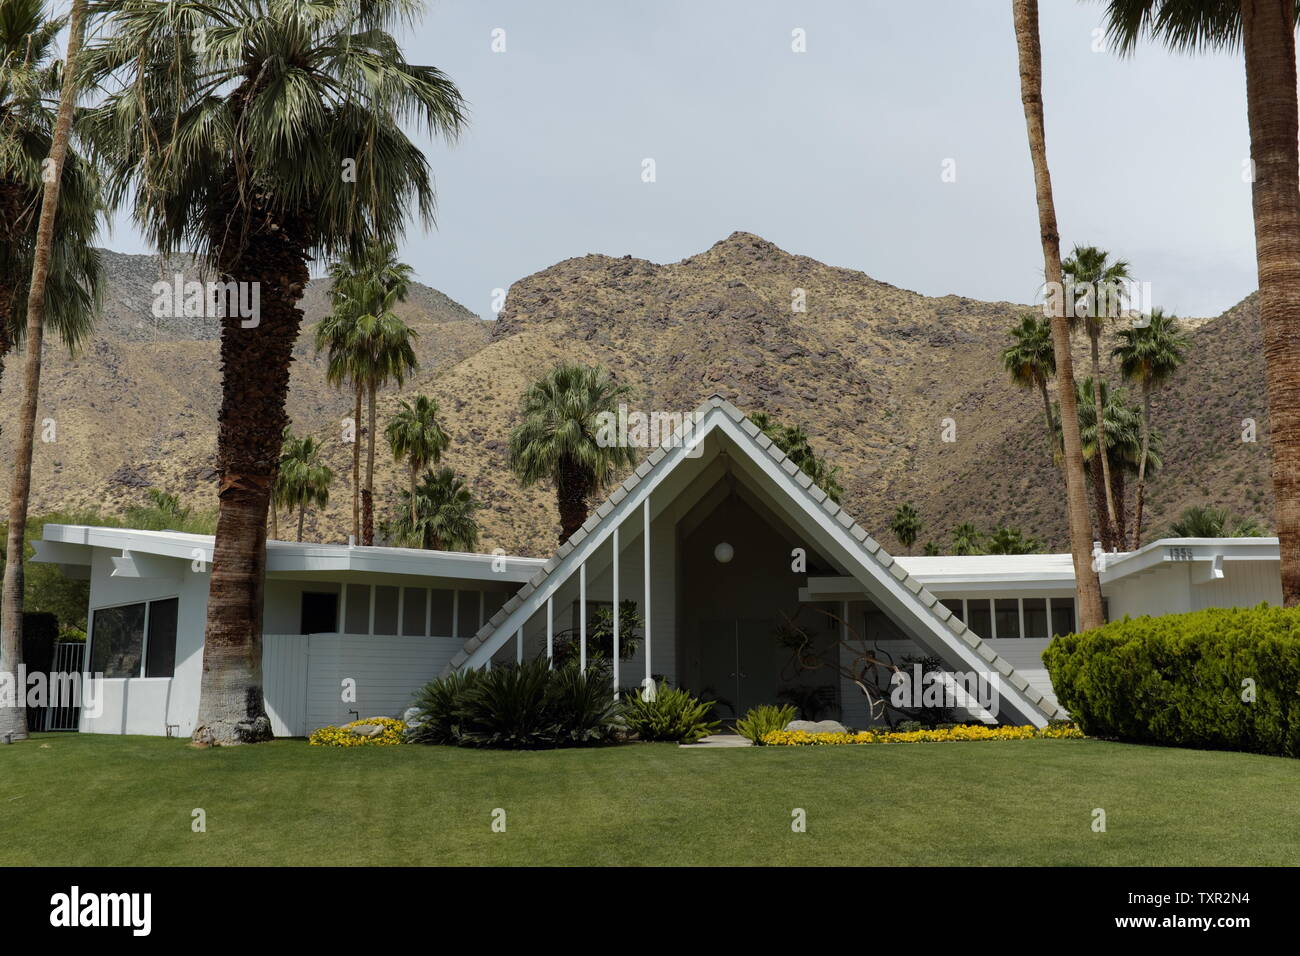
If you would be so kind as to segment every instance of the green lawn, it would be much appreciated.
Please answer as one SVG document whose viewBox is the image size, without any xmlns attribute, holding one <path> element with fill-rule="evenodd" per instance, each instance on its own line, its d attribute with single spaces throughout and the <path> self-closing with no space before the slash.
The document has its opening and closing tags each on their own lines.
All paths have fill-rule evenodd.
<svg viewBox="0 0 1300 956">
<path fill-rule="evenodd" d="M 1300 761 L 1241 754 L 1154 748 L 1085 740 L 1061 740 L 842 747 L 686 750 L 670 745 L 630 745 L 594 750 L 512 753 L 415 746 L 357 749 L 317 748 L 292 740 L 228 750 L 195 750 L 182 741 L 155 738 L 44 734 L 0 750 L 0 865 L 368 864 L 1207 864 L 1300 864 Z M 793 808 L 807 810 L 807 833 L 791 832 Z M 206 833 L 191 832 L 192 809 L 206 811 Z M 1092 832 L 1092 812 L 1105 808 L 1108 832 Z M 490 829 L 495 807 L 507 811 L 507 832 Z"/>
</svg>

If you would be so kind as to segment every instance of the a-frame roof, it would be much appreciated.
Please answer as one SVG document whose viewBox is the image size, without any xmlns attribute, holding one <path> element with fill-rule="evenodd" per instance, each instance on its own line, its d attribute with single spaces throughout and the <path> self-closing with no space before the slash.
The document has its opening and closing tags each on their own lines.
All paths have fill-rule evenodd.
<svg viewBox="0 0 1300 956">
<path fill-rule="evenodd" d="M 1058 715 L 1056 707 L 914 578 L 755 425 L 732 404 L 715 394 L 693 413 L 694 429 L 684 437 L 678 432 L 653 451 L 523 587 L 471 637 L 449 663 L 450 670 L 482 666 L 609 537 L 614 528 L 630 518 L 651 493 L 713 431 L 721 432 L 780 493 L 775 496 L 803 526 L 817 529 L 822 542 L 877 601 L 914 625 L 907 630 L 954 669 L 999 674 L 1000 703 L 1012 721 L 1042 725 Z"/>
</svg>

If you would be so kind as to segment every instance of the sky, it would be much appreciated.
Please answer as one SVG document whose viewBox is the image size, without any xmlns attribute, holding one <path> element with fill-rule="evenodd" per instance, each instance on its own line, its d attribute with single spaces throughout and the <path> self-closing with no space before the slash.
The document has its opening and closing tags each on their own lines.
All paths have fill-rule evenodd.
<svg viewBox="0 0 1300 956">
<path fill-rule="evenodd" d="M 436 229 L 411 225 L 402 252 L 421 280 L 490 319 L 495 291 L 563 259 L 593 253 L 670 262 L 701 252 L 738 229 L 756 233 L 785 249 L 929 295 L 957 294 L 984 300 L 1033 301 L 1041 285 L 1042 263 L 1009 0 L 549 0 L 433 0 L 419 29 L 403 35 L 408 61 L 436 65 L 451 76 L 471 105 L 470 127 L 454 146 L 416 133 L 435 173 L 439 205 Z M 1104 7 L 1095 0 L 1042 0 L 1040 5 L 1048 153 L 1063 244 L 1096 244 L 1129 261 L 1135 277 L 1150 284 L 1152 303 L 1183 316 L 1215 316 L 1257 288 L 1249 188 L 1242 171 L 1250 152 L 1240 55 L 1176 56 L 1147 43 L 1126 59 L 1107 51 L 1098 35 Z M 123 218 L 106 244 L 124 253 L 151 251 Z M 654 160 L 654 182 L 643 182 L 644 160 Z M 803 31 L 806 52 L 794 52 L 795 30 Z"/>
</svg>

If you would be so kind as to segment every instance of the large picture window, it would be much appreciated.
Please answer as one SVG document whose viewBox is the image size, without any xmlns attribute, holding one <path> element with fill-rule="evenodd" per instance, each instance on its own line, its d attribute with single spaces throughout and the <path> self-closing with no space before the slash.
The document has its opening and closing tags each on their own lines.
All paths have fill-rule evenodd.
<svg viewBox="0 0 1300 956">
<path fill-rule="evenodd" d="M 158 677 L 174 677 L 178 606 L 178 598 L 97 609 L 93 613 L 90 671 L 111 678 Z"/>
</svg>

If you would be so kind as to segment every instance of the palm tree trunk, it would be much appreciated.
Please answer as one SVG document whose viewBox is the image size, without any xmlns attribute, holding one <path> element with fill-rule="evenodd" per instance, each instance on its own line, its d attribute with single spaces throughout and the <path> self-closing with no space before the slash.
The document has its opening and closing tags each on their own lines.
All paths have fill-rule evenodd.
<svg viewBox="0 0 1300 956">
<path fill-rule="evenodd" d="M 27 306 L 26 352 L 24 366 L 24 386 L 15 451 L 14 475 L 11 490 L 5 571 L 3 586 L 3 615 L 0 619 L 0 674 L 16 674 L 22 659 L 25 537 L 31 482 L 31 472 L 40 382 L 46 290 L 48 280 L 61 182 L 75 106 L 77 65 L 85 34 L 86 0 L 73 0 L 70 18 L 69 38 L 58 111 L 49 156 L 51 174 L 44 184 Z M 0 706 L 0 734 L 14 741 L 28 736 L 25 701 L 16 693 L 13 707 Z"/>
<path fill-rule="evenodd" d="M 218 184 L 228 204 L 212 213 L 218 279 L 258 284 L 261 303 L 255 326 L 246 328 L 238 315 L 221 319 L 222 402 L 218 418 L 218 463 L 220 474 L 217 527 L 212 557 L 197 722 L 191 738 L 199 745 L 225 745 L 256 742 L 272 737 L 262 686 L 262 626 L 265 582 L 267 520 L 288 418 L 285 410 L 293 351 L 304 313 L 297 307 L 309 279 L 304 222 L 281 210 L 273 215 L 251 198 L 252 210 L 240 210 L 234 174 L 228 172 L 226 182 Z M 254 226 L 227 250 L 230 222 L 246 220 L 271 226 Z"/>
<path fill-rule="evenodd" d="M 1113 500 L 1116 504 L 1117 518 L 1112 544 L 1117 550 L 1125 547 L 1128 540 L 1127 531 L 1126 492 L 1126 481 L 1122 464 L 1117 462 L 1112 464 L 1111 471 L 1112 480 L 1111 484 Z"/>
<path fill-rule="evenodd" d="M 1272 448 L 1275 516 L 1280 543 L 1282 599 L 1286 607 L 1300 605 L 1300 171 L 1294 5 L 1290 0 L 1241 0 L 1251 151 L 1255 172 L 1252 194 Z"/>
<path fill-rule="evenodd" d="M 278 540 L 278 518 L 276 505 L 273 496 L 269 507 L 270 519 L 270 532 L 269 536 L 271 540 Z"/>
<path fill-rule="evenodd" d="M 416 493 L 417 485 L 417 469 L 414 460 L 412 460 L 411 468 L 410 481 L 411 525 L 413 530 L 416 526 L 418 516 L 417 509 Z"/>
<path fill-rule="evenodd" d="M 360 430 L 362 426 L 362 389 L 358 387 L 355 394 L 353 425 L 352 511 L 352 539 L 354 543 L 361 541 L 360 528 Z"/>
<path fill-rule="evenodd" d="M 1052 309 L 1051 322 L 1062 421 L 1063 457 L 1067 496 L 1067 513 L 1076 584 L 1076 601 L 1080 627 L 1084 630 L 1104 624 L 1099 581 L 1092 565 L 1090 528 L 1068 325 L 1063 308 Z M 1013 0 L 1013 15 L 1017 42 L 1022 100 L 1034 173 L 1046 282 L 1056 289 L 1063 289 L 1059 237 L 1046 152 L 1041 86 L 1042 73 L 1037 0 Z"/>
<path fill-rule="evenodd" d="M 1134 528 L 1132 543 L 1132 551 L 1141 547 L 1141 539 L 1145 484 L 1145 474 L 1149 451 L 1151 400 L 1152 387 L 1149 379 L 1143 379 L 1142 439 L 1135 507 Z"/>
<path fill-rule="evenodd" d="M 586 521 L 588 514 L 587 501 L 588 483 L 581 469 L 575 466 L 561 465 L 561 471 L 556 480 L 557 505 L 561 524 L 559 543 L 567 541 Z"/>
<path fill-rule="evenodd" d="M 1038 383 L 1044 406 L 1046 422 L 1048 431 L 1049 450 L 1053 464 L 1055 464 L 1058 448 L 1056 436 L 1055 420 L 1052 411 L 1049 393 L 1047 387 L 1046 379 L 1040 379 Z"/>
<path fill-rule="evenodd" d="M 1104 417 L 1104 407 L 1102 399 L 1102 384 L 1099 353 L 1100 326 L 1098 324 L 1095 334 L 1090 334 L 1093 397 L 1097 431 L 1097 444 L 1100 451 L 1105 493 L 1106 512 L 1112 529 L 1120 525 L 1111 489 L 1110 462 L 1105 438 Z"/>
<path fill-rule="evenodd" d="M 367 461 L 365 487 L 362 493 L 362 539 L 365 546 L 373 546 L 373 487 L 376 431 L 377 427 L 376 416 L 376 400 L 377 388 L 371 386 L 368 391 L 368 417 L 369 423 L 367 441 Z"/>
<path fill-rule="evenodd" d="M 302 543 L 304 535 L 305 511 L 305 504 L 300 502 L 299 506 L 299 510 L 297 530 L 297 541 Z"/>
<path fill-rule="evenodd" d="M 1110 525 L 1105 514 L 1105 494 L 1103 490 L 1104 474 L 1096 453 L 1088 463 L 1093 493 L 1093 500 L 1098 526 L 1098 535 L 1103 551 L 1109 552 L 1112 548 L 1113 542 Z"/>
</svg>

